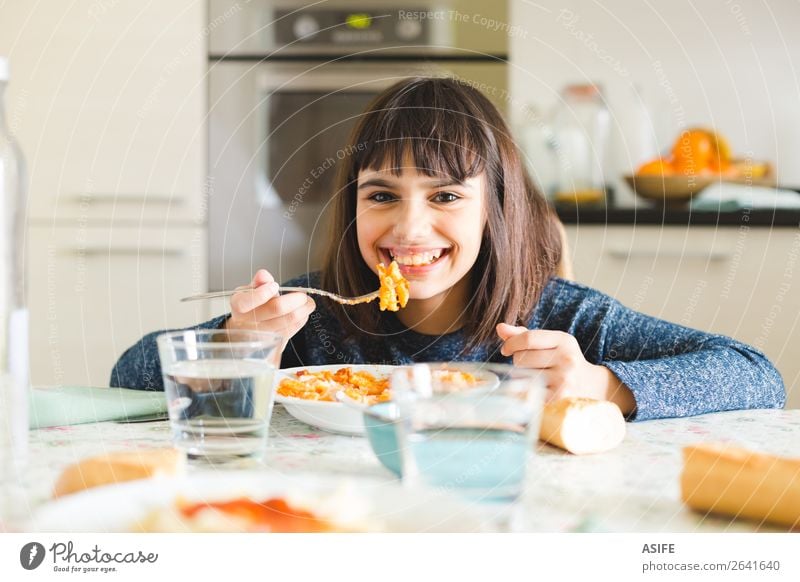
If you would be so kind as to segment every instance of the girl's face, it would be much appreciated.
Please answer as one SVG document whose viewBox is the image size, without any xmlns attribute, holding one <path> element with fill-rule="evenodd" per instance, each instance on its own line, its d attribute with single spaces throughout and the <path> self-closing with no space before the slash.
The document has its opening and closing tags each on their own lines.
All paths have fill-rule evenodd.
<svg viewBox="0 0 800 582">
<path fill-rule="evenodd" d="M 382 261 L 386 266 L 393 260 L 397 261 L 403 276 L 411 282 L 410 299 L 427 299 L 449 290 L 467 275 L 475 262 L 479 252 L 485 221 L 485 181 L 482 173 L 461 183 L 453 183 L 452 179 L 431 177 L 417 171 L 413 164 L 406 161 L 399 177 L 388 170 L 364 170 L 359 173 L 357 191 L 357 236 L 361 254 L 371 269 L 377 273 L 376 264 Z"/>
</svg>

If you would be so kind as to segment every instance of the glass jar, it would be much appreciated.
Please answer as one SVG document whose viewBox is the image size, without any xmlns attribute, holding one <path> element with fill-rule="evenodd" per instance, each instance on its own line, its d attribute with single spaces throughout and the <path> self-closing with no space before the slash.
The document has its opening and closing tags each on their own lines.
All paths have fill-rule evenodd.
<svg viewBox="0 0 800 582">
<path fill-rule="evenodd" d="M 554 113 L 552 123 L 553 141 L 552 145 L 556 160 L 556 178 L 551 195 L 553 201 L 559 204 L 601 204 L 605 203 L 606 180 L 604 171 L 610 124 L 610 115 L 599 87 L 593 84 L 568 85 L 561 93 L 561 100 Z"/>
</svg>

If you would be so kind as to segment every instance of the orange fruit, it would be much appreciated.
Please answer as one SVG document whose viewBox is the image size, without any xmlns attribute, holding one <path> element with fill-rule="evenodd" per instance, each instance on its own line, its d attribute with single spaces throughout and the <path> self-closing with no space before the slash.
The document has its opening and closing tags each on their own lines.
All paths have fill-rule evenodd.
<svg viewBox="0 0 800 582">
<path fill-rule="evenodd" d="M 642 165 L 636 172 L 637 175 L 658 175 L 667 176 L 675 173 L 672 163 L 668 160 L 663 158 L 657 158 Z"/>
<path fill-rule="evenodd" d="M 700 128 L 693 128 L 683 131 L 673 146 L 672 151 L 673 165 L 678 172 L 685 175 L 698 175 L 712 173 L 723 173 L 727 171 L 730 165 L 731 153 L 728 143 L 721 135 L 711 130 Z"/>
<path fill-rule="evenodd" d="M 689 174 L 696 174 L 701 170 L 709 167 L 714 154 L 714 144 L 712 139 L 705 131 L 691 130 L 687 130 L 682 133 L 673 145 L 672 152 L 674 164 L 680 173 Z"/>
</svg>

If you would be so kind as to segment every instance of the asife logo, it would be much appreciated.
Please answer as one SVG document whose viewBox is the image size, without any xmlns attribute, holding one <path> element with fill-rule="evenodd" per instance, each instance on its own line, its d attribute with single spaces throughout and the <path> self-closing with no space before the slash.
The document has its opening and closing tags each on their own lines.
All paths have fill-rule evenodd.
<svg viewBox="0 0 800 582">
<path fill-rule="evenodd" d="M 29 542 L 23 546 L 20 552 L 20 562 L 23 568 L 27 570 L 33 570 L 40 566 L 44 559 L 46 552 L 44 546 L 37 542 Z"/>
</svg>

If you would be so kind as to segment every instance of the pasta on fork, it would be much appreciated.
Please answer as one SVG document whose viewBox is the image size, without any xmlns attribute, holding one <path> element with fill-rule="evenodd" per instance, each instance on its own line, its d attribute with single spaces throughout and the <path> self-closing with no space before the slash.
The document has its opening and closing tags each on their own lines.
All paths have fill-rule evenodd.
<svg viewBox="0 0 800 582">
<path fill-rule="evenodd" d="M 403 276 L 396 261 L 392 261 L 387 268 L 382 262 L 377 265 L 380 282 L 379 301 L 380 299 L 380 310 L 398 311 L 401 308 L 406 306 L 409 298 L 409 283 Z"/>
</svg>

